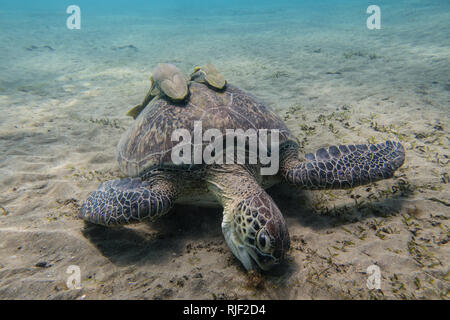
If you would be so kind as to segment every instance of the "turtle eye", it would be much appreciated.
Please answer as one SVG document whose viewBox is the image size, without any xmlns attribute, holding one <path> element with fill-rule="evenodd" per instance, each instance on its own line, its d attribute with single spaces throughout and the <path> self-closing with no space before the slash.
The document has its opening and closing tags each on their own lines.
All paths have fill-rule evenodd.
<svg viewBox="0 0 450 320">
<path fill-rule="evenodd" d="M 265 252 L 266 252 L 269 250 L 270 244 L 270 239 L 267 233 L 264 229 L 262 229 L 258 232 L 257 239 L 257 244 L 259 249 Z"/>
</svg>

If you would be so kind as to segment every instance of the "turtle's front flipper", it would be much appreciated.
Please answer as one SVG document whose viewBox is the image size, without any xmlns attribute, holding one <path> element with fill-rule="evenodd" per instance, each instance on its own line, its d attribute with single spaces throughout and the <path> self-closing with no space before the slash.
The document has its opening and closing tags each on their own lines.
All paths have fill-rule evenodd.
<svg viewBox="0 0 450 320">
<path fill-rule="evenodd" d="M 391 178 L 396 170 L 403 164 L 405 157 L 405 151 L 402 145 L 397 142 L 387 141 L 383 143 L 372 145 L 362 145 L 332 146 L 327 149 L 321 148 L 314 154 L 310 153 L 305 156 L 306 160 L 301 163 L 297 158 L 297 154 L 298 150 L 296 146 L 282 152 L 281 156 L 282 160 L 280 165 L 281 173 L 288 183 L 301 187 L 309 189 L 332 189 L 349 188 L 377 181 L 383 179 Z"/>
<path fill-rule="evenodd" d="M 168 212 L 171 208 L 177 196 L 176 187 L 171 181 L 162 180 L 149 182 L 143 181 L 139 178 L 128 179 L 121 180 L 115 180 L 104 182 L 94 191 L 90 194 L 82 206 L 79 213 L 79 217 L 90 222 L 103 225 L 108 226 L 137 222 L 147 218 L 156 218 Z"/>
</svg>

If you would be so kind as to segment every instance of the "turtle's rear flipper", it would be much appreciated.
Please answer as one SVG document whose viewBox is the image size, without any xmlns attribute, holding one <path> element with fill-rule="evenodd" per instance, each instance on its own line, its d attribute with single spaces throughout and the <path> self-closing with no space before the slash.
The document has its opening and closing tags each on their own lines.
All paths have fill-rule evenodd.
<svg viewBox="0 0 450 320">
<path fill-rule="evenodd" d="M 113 180 L 102 183 L 96 190 L 91 193 L 83 204 L 78 217 L 93 223 L 109 226 L 138 222 L 147 218 L 156 218 L 168 212 L 171 208 L 176 197 L 176 187 L 171 182 L 162 180 L 151 184 L 138 178 L 131 179 L 130 178 L 122 180 Z"/>
<path fill-rule="evenodd" d="M 387 141 L 383 143 L 372 145 L 362 145 L 332 146 L 327 149 L 321 148 L 314 154 L 310 153 L 305 156 L 306 160 L 302 162 L 292 159 L 292 157 L 285 159 L 281 164 L 281 170 L 284 177 L 290 184 L 309 189 L 335 189 L 348 188 L 373 182 L 383 179 L 391 178 L 396 170 L 403 164 L 405 157 L 405 151 L 402 145 L 397 142 Z"/>
</svg>

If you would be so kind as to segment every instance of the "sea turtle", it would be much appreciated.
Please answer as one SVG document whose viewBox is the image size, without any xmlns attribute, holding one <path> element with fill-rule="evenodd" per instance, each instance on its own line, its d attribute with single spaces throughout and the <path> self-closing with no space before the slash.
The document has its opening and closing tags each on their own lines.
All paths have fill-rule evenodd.
<svg viewBox="0 0 450 320">
<path fill-rule="evenodd" d="M 142 103 L 134 107 L 127 112 L 127 115 L 136 118 L 139 114 L 148 104 L 153 98 L 160 95 L 164 95 L 174 102 L 184 100 L 188 94 L 188 84 L 189 78 L 174 65 L 172 64 L 161 63 L 155 68 L 150 78 L 151 86 Z"/>
<path fill-rule="evenodd" d="M 109 226 L 138 222 L 147 219 L 154 220 L 170 211 L 174 203 L 206 205 L 219 205 L 223 207 L 222 229 L 227 245 L 247 270 L 258 269 L 267 270 L 280 262 L 290 245 L 288 229 L 280 210 L 264 189 L 276 183 L 283 182 L 305 189 L 349 188 L 392 177 L 395 170 L 404 163 L 405 150 L 400 143 L 389 141 L 377 144 L 365 145 L 330 146 L 305 155 L 303 160 L 299 159 L 299 146 L 290 131 L 274 112 L 252 95 L 230 84 L 218 92 L 205 84 L 192 81 L 189 85 L 189 99 L 176 103 L 165 96 L 158 96 L 142 111 L 131 126 L 122 136 L 118 145 L 118 160 L 120 168 L 129 178 L 104 182 L 90 194 L 80 209 L 79 217 L 93 223 Z M 217 163 L 207 164 L 177 164 L 172 161 L 171 152 L 178 143 L 170 138 L 176 129 L 184 129 L 186 133 L 194 133 L 194 121 L 202 121 L 203 130 L 214 128 L 223 133 L 228 129 L 279 129 L 279 172 L 273 176 L 261 175 L 262 164 L 221 164 Z"/>
</svg>

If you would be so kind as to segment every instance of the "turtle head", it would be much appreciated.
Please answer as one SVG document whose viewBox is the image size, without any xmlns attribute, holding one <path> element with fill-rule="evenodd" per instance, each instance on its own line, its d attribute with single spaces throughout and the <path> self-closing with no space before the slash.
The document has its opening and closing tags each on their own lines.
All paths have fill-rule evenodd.
<svg viewBox="0 0 450 320">
<path fill-rule="evenodd" d="M 280 263 L 289 247 L 290 243 L 288 230 L 284 219 L 279 209 L 270 197 L 264 191 L 258 195 L 244 200 L 238 203 L 230 213 L 229 219 L 224 219 L 222 226 L 226 241 L 228 245 L 234 254 L 242 263 L 247 270 L 255 269 L 259 268 L 265 271 L 270 269 L 275 265 Z"/>
</svg>

